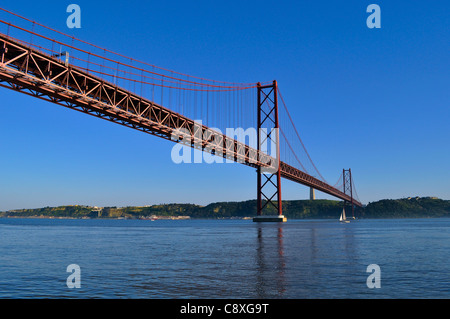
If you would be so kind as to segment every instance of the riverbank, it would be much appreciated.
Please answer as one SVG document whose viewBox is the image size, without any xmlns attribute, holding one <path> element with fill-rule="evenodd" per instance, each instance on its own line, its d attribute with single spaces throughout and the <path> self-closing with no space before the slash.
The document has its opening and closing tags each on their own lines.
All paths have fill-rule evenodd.
<svg viewBox="0 0 450 319">
<path fill-rule="evenodd" d="M 71 205 L 55 207 L 48 207 L 33 209 L 24 209 L 12 210 L 0 213 L 0 217 L 9 217 L 17 218 L 21 217 L 34 218 L 63 218 L 86 219 L 104 218 L 121 219 L 186 219 L 190 218 L 201 219 L 208 219 L 251 218 L 256 210 L 256 200 L 238 202 L 217 202 L 204 206 L 192 204 L 164 204 L 144 206 L 112 207 L 102 207 L 79 205 Z M 417 218 L 450 217 L 450 201 L 431 197 L 410 197 L 401 199 L 387 199 L 369 203 L 364 207 L 355 209 L 355 217 L 360 218 Z M 293 201 L 283 201 L 283 214 L 289 219 L 337 219 L 342 211 L 343 202 L 331 200 L 295 200 Z M 264 213 L 270 215 L 276 214 L 275 210 L 271 212 L 270 208 Z M 349 207 L 347 205 L 347 216 L 351 215 Z"/>
</svg>

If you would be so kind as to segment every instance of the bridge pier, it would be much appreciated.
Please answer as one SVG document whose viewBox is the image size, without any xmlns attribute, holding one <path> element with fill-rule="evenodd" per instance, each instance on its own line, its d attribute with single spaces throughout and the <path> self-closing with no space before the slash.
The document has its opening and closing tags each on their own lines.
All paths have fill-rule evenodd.
<svg viewBox="0 0 450 319">
<path fill-rule="evenodd" d="M 310 200 L 315 200 L 315 191 L 313 187 L 310 187 Z"/>
<path fill-rule="evenodd" d="M 253 222 L 286 222 L 287 220 L 287 218 L 283 215 L 260 215 L 262 216 L 257 216 L 253 218 Z"/>
</svg>

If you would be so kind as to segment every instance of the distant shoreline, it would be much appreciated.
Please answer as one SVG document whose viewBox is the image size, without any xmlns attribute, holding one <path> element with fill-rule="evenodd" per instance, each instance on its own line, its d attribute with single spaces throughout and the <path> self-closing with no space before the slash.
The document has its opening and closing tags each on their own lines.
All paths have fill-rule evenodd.
<svg viewBox="0 0 450 319">
<path fill-rule="evenodd" d="M 149 219 L 127 218 L 119 218 L 103 217 L 97 218 L 71 217 L 67 216 L 65 217 L 43 216 L 7 216 L 5 217 L 0 217 L 0 218 L 11 219 L 42 219 L 65 220 L 135 220 L 150 221 Z M 176 218 L 178 216 L 173 216 L 174 218 L 167 218 L 155 219 L 158 220 L 170 221 L 191 220 L 252 220 L 254 217 L 234 217 L 212 218 L 190 218 L 180 219 Z M 443 216 L 437 217 L 431 216 L 426 216 L 424 217 L 384 217 L 380 218 L 372 217 L 356 218 L 355 221 L 362 220 L 382 220 L 389 219 L 393 220 L 412 219 L 431 219 L 450 218 L 450 216 Z M 331 220 L 337 220 L 337 218 L 288 218 L 288 220 L 303 220 L 307 221 L 314 220 L 324 220 L 322 221 Z"/>
<path fill-rule="evenodd" d="M 239 202 L 218 202 L 203 206 L 192 204 L 166 204 L 143 206 L 115 207 L 103 207 L 76 205 L 12 210 L 0 213 L 0 217 L 19 218 L 76 219 L 162 219 L 166 220 L 193 219 L 249 219 L 256 215 L 256 200 L 250 200 Z M 355 218 L 364 219 L 391 218 L 427 218 L 450 217 L 450 200 L 444 200 L 433 197 L 410 197 L 394 200 L 382 200 L 370 203 L 363 208 L 355 207 Z M 283 202 L 283 214 L 289 219 L 338 219 L 343 209 L 343 202 L 332 200 L 292 200 Z M 263 214 L 276 215 L 275 211 L 269 209 Z M 347 217 L 351 216 L 351 209 L 349 205 L 346 207 Z"/>
</svg>

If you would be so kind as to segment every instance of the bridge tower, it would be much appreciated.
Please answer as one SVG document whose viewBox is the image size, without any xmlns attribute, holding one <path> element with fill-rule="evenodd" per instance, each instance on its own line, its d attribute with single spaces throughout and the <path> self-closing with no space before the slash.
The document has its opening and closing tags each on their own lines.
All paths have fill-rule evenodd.
<svg viewBox="0 0 450 319">
<path fill-rule="evenodd" d="M 354 213 L 353 191 L 353 185 L 351 169 L 350 168 L 347 170 L 343 169 L 343 190 L 344 194 L 346 194 L 350 196 L 351 200 L 350 204 L 351 204 L 352 215 L 353 219 L 355 218 Z M 347 203 L 348 202 L 344 200 L 344 210 Z"/>
<path fill-rule="evenodd" d="M 257 171 L 257 216 L 252 220 L 259 222 L 283 222 L 287 220 L 282 213 L 281 186 L 280 151 L 279 134 L 279 128 L 277 82 L 274 80 L 272 84 L 263 86 L 258 82 L 257 86 L 257 145 L 258 157 L 260 152 L 268 153 L 274 158 L 276 162 L 272 164 L 270 169 L 264 167 L 258 166 Z M 275 209 L 277 215 L 263 215 L 263 211 L 270 206 Z"/>
</svg>

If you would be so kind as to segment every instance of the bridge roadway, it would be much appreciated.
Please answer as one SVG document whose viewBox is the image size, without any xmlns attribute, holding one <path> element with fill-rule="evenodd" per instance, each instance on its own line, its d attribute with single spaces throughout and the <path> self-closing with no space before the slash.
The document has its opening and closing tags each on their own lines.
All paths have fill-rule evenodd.
<svg viewBox="0 0 450 319">
<path fill-rule="evenodd" d="M 276 159 L 235 139 L 218 132 L 204 125 L 199 124 L 184 116 L 95 76 L 73 65 L 67 65 L 56 58 L 22 44 L 17 40 L 0 33 L 0 52 L 1 56 L 0 71 L 0 86 L 45 100 L 150 134 L 169 140 L 182 143 L 207 152 L 213 152 L 217 155 L 253 167 L 275 168 Z M 308 186 L 359 206 L 363 205 L 347 194 L 320 180 L 300 170 L 281 161 L 280 166 L 280 173 L 283 178 Z M 181 127 L 186 134 L 178 133 Z"/>
</svg>

